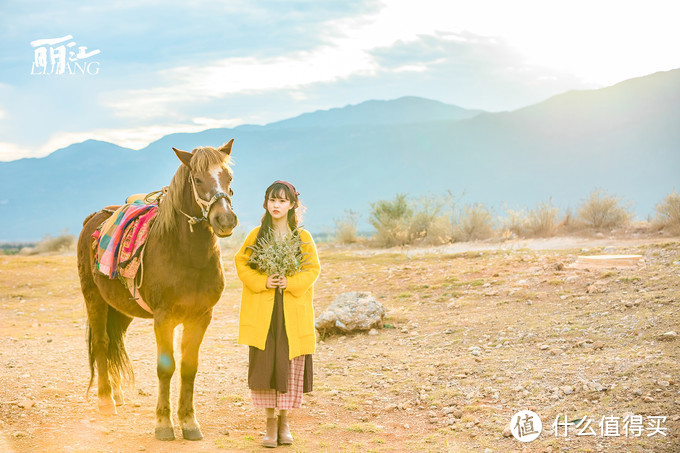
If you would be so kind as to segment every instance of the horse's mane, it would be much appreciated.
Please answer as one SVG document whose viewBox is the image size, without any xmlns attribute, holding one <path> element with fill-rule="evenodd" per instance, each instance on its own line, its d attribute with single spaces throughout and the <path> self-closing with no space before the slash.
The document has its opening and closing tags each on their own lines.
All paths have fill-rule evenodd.
<svg viewBox="0 0 680 453">
<path fill-rule="evenodd" d="M 176 231 L 177 227 L 178 218 L 175 214 L 181 209 L 184 190 L 189 183 L 190 170 L 185 164 L 180 164 L 168 188 L 167 192 L 159 205 L 159 210 L 153 225 L 153 229 L 156 233 L 161 234 L 170 233 Z M 191 167 L 195 173 L 208 172 L 213 169 L 221 166 L 231 173 L 231 157 L 212 147 L 200 147 L 192 150 Z M 180 221 L 186 217 L 182 216 Z"/>
</svg>

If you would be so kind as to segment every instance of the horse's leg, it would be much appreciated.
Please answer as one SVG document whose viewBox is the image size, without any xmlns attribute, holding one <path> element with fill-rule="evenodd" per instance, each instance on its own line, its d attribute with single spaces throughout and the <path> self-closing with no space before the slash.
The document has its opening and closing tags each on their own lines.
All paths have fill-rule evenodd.
<svg viewBox="0 0 680 453">
<path fill-rule="evenodd" d="M 121 368 L 116 374 L 116 376 L 112 376 L 112 380 L 113 388 L 112 387 L 113 398 L 117 407 L 125 404 L 125 401 L 123 387 L 127 377 Z M 121 337 L 124 337 L 131 322 L 134 319 L 119 312 L 117 318 Z M 124 348 L 124 344 L 119 345 Z"/>
<path fill-rule="evenodd" d="M 156 412 L 157 422 L 156 420 L 155 435 L 158 440 L 174 440 L 174 429 L 171 418 L 170 391 L 170 387 L 171 379 L 175 369 L 175 364 L 173 346 L 174 327 L 177 325 L 166 318 L 155 318 L 154 327 L 157 345 L 157 373 L 159 381 L 158 394 L 158 398 Z"/>
<path fill-rule="evenodd" d="M 101 413 L 107 415 L 112 415 L 116 414 L 116 406 L 111 394 L 112 392 L 109 376 L 108 367 L 108 352 L 109 340 L 106 327 L 108 314 L 108 305 L 95 288 L 89 288 L 83 291 L 86 302 L 89 326 L 88 340 L 89 352 L 91 367 L 96 364 L 98 379 L 97 387 L 98 393 L 98 406 Z"/>
<path fill-rule="evenodd" d="M 178 415 L 184 439 L 189 440 L 201 440 L 203 437 L 199 424 L 196 420 L 193 401 L 194 383 L 198 365 L 199 349 L 206 330 L 212 318 L 212 310 L 198 319 L 184 322 L 184 327 L 182 341 L 181 382 L 181 387 L 179 400 Z"/>
</svg>

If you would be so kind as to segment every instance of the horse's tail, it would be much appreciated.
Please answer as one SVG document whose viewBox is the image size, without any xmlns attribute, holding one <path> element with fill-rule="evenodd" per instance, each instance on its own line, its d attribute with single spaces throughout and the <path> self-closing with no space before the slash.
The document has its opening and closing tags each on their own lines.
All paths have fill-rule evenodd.
<svg viewBox="0 0 680 453">
<path fill-rule="evenodd" d="M 107 370 L 111 381 L 114 386 L 119 385 L 123 386 L 130 385 L 134 385 L 134 374 L 131 362 L 127 354 L 124 341 L 126 332 L 131 320 L 129 317 L 109 306 L 107 313 L 107 320 L 106 329 L 108 338 L 107 363 Z M 95 369 L 95 359 L 93 345 L 93 341 L 91 329 L 88 322 L 87 334 L 88 338 L 88 354 L 90 370 L 90 381 L 88 387 L 88 393 L 94 381 Z"/>
</svg>

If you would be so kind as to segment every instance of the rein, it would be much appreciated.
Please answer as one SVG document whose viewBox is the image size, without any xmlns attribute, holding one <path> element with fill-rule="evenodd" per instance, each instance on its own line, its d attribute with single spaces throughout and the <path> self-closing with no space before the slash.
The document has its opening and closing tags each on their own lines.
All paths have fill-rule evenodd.
<svg viewBox="0 0 680 453">
<path fill-rule="evenodd" d="M 227 200 L 227 204 L 231 207 L 231 197 L 226 192 L 218 192 L 208 201 L 201 198 L 198 194 L 194 180 L 193 175 L 189 175 L 189 179 L 191 183 L 194 199 L 201 209 L 202 213 L 202 217 L 194 217 L 187 214 L 183 211 L 179 210 L 183 215 L 187 217 L 191 232 L 193 233 L 193 225 L 204 221 L 208 221 L 208 217 L 210 210 L 214 203 L 223 198 Z"/>
</svg>

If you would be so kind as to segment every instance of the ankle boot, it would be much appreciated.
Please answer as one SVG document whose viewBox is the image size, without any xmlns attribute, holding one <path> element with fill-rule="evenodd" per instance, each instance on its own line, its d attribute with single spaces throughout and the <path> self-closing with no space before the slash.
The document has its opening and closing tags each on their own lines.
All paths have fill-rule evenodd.
<svg viewBox="0 0 680 453">
<path fill-rule="evenodd" d="M 266 433 L 262 443 L 262 446 L 272 448 L 277 446 L 277 442 L 278 438 L 277 433 L 277 417 L 267 418 Z"/>
<path fill-rule="evenodd" d="M 279 416 L 278 423 L 278 440 L 279 444 L 284 445 L 290 445 L 293 443 L 293 439 L 289 429 L 288 420 L 288 415 L 284 416 Z"/>
</svg>

